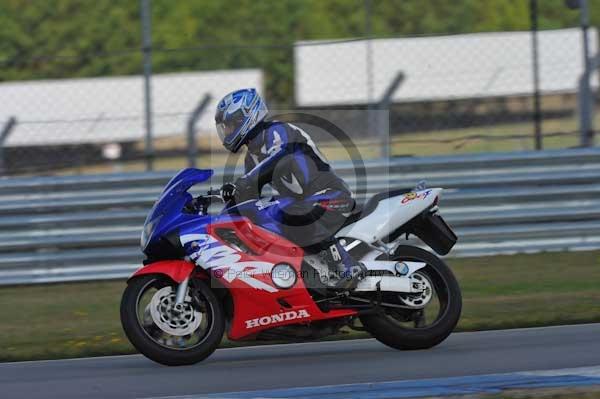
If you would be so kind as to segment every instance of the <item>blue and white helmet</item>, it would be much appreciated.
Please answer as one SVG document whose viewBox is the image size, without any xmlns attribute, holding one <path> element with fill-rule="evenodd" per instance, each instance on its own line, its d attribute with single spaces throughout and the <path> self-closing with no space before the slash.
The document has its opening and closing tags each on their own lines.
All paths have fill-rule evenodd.
<svg viewBox="0 0 600 399">
<path fill-rule="evenodd" d="M 246 141 L 246 139 L 251 130 L 265 118 L 268 112 L 266 105 L 254 88 L 238 90 L 228 94 L 218 103 L 215 118 L 216 125 L 219 136 L 224 146 L 230 151 L 235 153 Z"/>
</svg>

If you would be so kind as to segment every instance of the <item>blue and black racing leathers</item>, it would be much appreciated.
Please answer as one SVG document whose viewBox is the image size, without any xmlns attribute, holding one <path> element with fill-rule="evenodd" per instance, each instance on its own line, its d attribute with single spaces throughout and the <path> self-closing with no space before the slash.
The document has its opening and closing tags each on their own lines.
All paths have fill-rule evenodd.
<svg viewBox="0 0 600 399">
<path fill-rule="evenodd" d="M 325 247 L 333 243 L 332 237 L 343 224 L 355 205 L 350 189 L 344 181 L 335 174 L 328 162 L 318 149 L 309 135 L 302 129 L 292 124 L 275 121 L 261 123 L 255 129 L 247 143 L 247 152 L 245 160 L 245 174 L 235 182 L 239 197 L 238 202 L 253 198 L 258 198 L 264 186 L 270 184 L 279 194 L 281 199 L 270 208 L 269 213 L 273 220 L 272 226 L 280 233 L 302 247 Z"/>
</svg>

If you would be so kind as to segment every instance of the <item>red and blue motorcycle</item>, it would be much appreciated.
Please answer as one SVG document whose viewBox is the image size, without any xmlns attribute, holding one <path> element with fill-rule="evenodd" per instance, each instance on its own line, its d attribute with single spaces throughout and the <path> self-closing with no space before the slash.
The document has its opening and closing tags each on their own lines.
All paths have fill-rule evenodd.
<svg viewBox="0 0 600 399">
<path fill-rule="evenodd" d="M 146 256 L 145 264 L 130 277 L 122 298 L 121 319 L 125 333 L 133 345 L 148 358 L 166 365 L 185 365 L 199 362 L 213 353 L 226 333 L 230 340 L 308 341 L 339 333 L 343 327 L 366 331 L 386 345 L 401 350 L 429 348 L 443 341 L 457 325 L 461 311 L 461 292 L 456 279 L 447 264 L 431 252 L 407 243 L 408 235 L 417 236 L 438 254 L 446 255 L 456 242 L 456 236 L 437 212 L 441 189 L 396 190 L 375 195 L 351 215 L 336 236 L 353 257 L 364 264 L 368 272 L 352 291 L 333 290 L 324 282 L 328 275 L 328 263 L 318 254 L 311 254 L 269 229 L 269 208 L 287 200 L 282 198 L 261 199 L 226 205 L 218 214 L 209 214 L 209 208 L 222 200 L 214 191 L 194 198 L 189 192 L 192 186 L 210 179 L 212 170 L 183 169 L 167 185 L 146 219 L 140 244 Z"/>
</svg>

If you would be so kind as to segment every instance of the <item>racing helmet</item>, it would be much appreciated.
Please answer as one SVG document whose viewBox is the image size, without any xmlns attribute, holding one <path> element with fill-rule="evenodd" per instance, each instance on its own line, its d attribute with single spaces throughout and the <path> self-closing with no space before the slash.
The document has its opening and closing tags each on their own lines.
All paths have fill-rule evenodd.
<svg viewBox="0 0 600 399">
<path fill-rule="evenodd" d="M 237 90 L 228 94 L 218 103 L 215 118 L 216 125 L 218 134 L 225 148 L 234 153 L 245 143 L 251 130 L 262 121 L 264 120 L 268 112 L 266 105 L 254 88 Z"/>
</svg>

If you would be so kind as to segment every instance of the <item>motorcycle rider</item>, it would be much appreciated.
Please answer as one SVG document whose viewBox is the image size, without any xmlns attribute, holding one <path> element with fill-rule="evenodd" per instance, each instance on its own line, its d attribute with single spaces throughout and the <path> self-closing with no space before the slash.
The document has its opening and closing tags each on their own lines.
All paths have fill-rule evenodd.
<svg viewBox="0 0 600 399">
<path fill-rule="evenodd" d="M 309 135 L 303 130 L 293 124 L 266 120 L 268 112 L 266 105 L 255 89 L 241 89 L 228 94 L 218 103 L 215 118 L 218 134 L 225 148 L 235 154 L 244 144 L 247 148 L 245 159 L 245 174 L 232 183 L 225 183 L 221 189 L 222 198 L 227 201 L 234 200 L 238 204 L 251 199 L 259 198 L 263 187 L 268 184 L 278 191 L 281 201 L 268 209 L 273 221 L 268 225 L 309 252 L 320 253 L 328 265 L 330 272 L 337 278 L 329 279 L 328 285 L 332 288 L 345 290 L 353 289 L 366 272 L 365 267 L 353 259 L 334 236 L 355 206 L 355 202 L 346 183 L 336 175 Z"/>
</svg>

